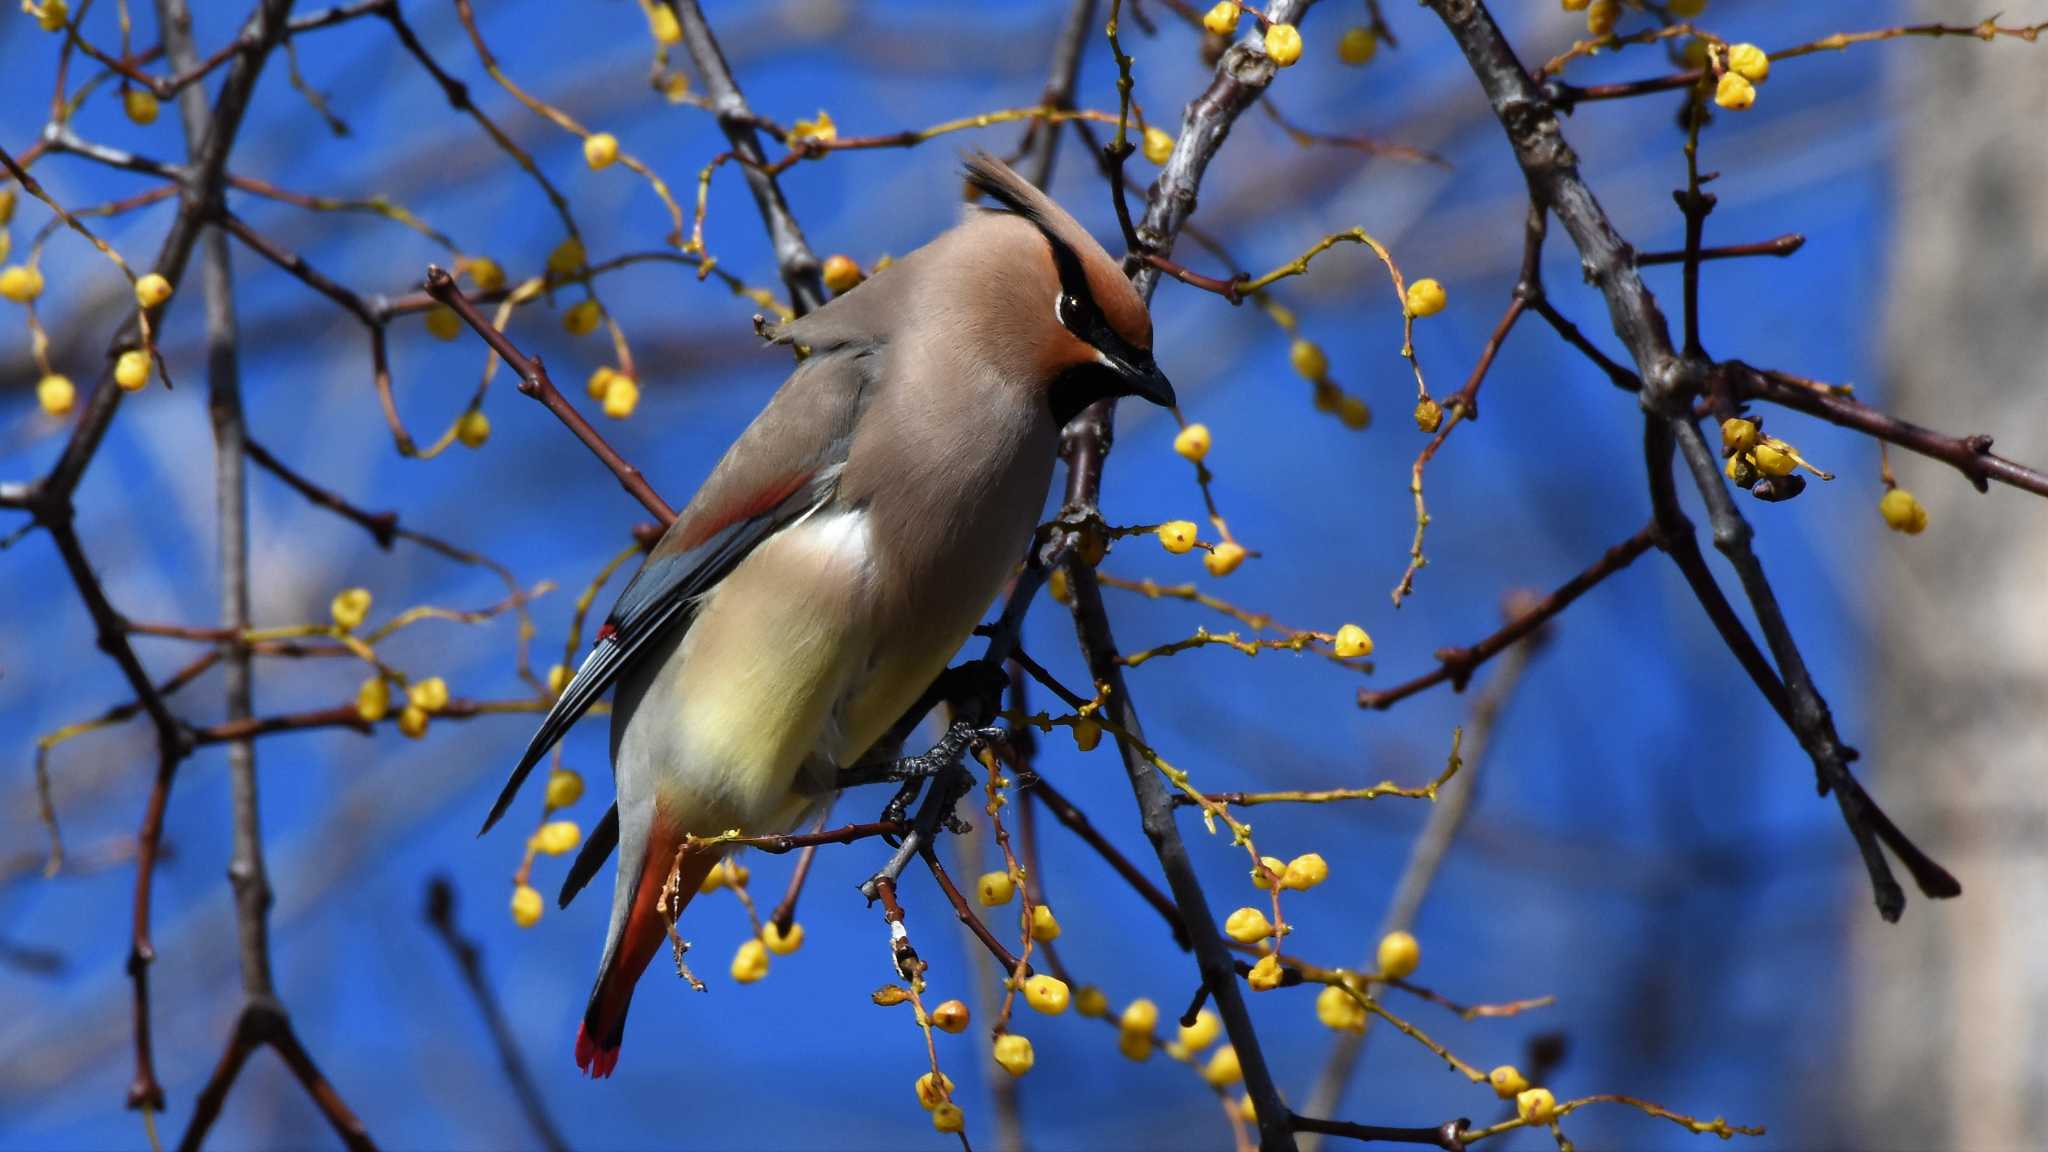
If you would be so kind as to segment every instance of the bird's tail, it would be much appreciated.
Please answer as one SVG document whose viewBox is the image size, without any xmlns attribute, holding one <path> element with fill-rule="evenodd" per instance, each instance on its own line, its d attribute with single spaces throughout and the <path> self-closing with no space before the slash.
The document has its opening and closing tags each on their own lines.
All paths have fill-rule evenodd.
<svg viewBox="0 0 2048 1152">
<path fill-rule="evenodd" d="M 575 1057 L 578 1068 L 594 1078 L 609 1077 L 618 1060 L 625 1020 L 635 985 L 668 936 L 666 919 L 656 907 L 674 857 L 676 842 L 663 843 L 658 835 L 650 845 L 631 896 L 630 908 L 604 955 L 575 1043 Z M 715 849 L 687 853 L 681 864 L 676 915 L 686 906 L 724 853 Z"/>
</svg>

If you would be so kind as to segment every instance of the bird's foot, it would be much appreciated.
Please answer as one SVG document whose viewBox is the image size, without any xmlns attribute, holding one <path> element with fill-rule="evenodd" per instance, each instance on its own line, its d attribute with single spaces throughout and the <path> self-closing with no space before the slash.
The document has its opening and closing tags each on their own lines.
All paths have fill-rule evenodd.
<svg viewBox="0 0 2048 1152">
<path fill-rule="evenodd" d="M 838 773 L 834 786 L 843 789 L 877 783 L 917 783 L 938 775 L 959 761 L 963 754 L 976 742 L 998 743 L 1008 739 L 1006 730 L 993 727 L 979 727 L 963 722 L 957 722 L 948 728 L 936 744 L 922 754 L 857 764 Z M 913 798 L 915 789 L 905 789 Z M 902 802 L 907 809 L 908 798 Z"/>
</svg>

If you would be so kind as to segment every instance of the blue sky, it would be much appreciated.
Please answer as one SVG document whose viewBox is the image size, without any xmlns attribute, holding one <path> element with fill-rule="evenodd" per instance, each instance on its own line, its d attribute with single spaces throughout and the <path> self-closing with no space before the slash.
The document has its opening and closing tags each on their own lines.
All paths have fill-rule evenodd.
<svg viewBox="0 0 2048 1152">
<path fill-rule="evenodd" d="M 1723 652 L 1677 575 L 1654 555 L 1585 598 L 1534 662 L 1498 730 L 1472 825 L 1420 916 L 1425 983 L 1464 1001 L 1556 994 L 1558 1005 L 1514 1020 L 1464 1023 L 1410 1001 L 1408 1014 L 1480 1067 L 1519 1059 L 1528 1036 L 1562 1029 L 1572 1044 L 1557 1093 L 1618 1092 L 1772 1128 L 1774 1145 L 1820 1137 L 1807 1086 L 1839 1057 L 1842 984 L 1809 979 L 1846 962 L 1843 926 L 1872 912 L 1834 805 L 1815 800 L 1810 768 Z M 427 876 L 446 873 L 550 1108 L 575 1146 L 926 1147 L 935 1139 L 910 1090 L 924 1057 L 909 1019 L 867 1003 L 889 974 L 881 922 L 851 889 L 882 851 L 874 843 L 823 852 L 802 909 L 807 944 L 751 987 L 722 976 L 747 922 L 729 895 L 700 899 L 684 922 L 713 990 L 701 997 L 651 971 L 615 1080 L 582 1083 L 568 1056 L 608 913 L 601 890 L 522 932 L 504 912 L 520 834 L 470 835 L 529 729 L 516 718 L 438 725 L 425 740 L 315 733 L 260 745 L 279 984 L 302 1035 L 342 1094 L 389 1147 L 501 1147 L 530 1141 L 446 955 L 418 917 Z M 1189 416 L 1215 429 L 1216 496 L 1238 534 L 1266 554 L 1221 583 L 1139 539 L 1115 549 L 1104 570 L 1203 585 L 1305 628 L 1357 621 L 1377 639 L 1379 685 L 1427 670 L 1434 650 L 1490 631 L 1508 589 L 1552 587 L 1647 519 L 1636 407 L 1534 322 L 1511 337 L 1484 392 L 1483 421 L 1461 429 L 1429 472 L 1429 564 L 1403 608 L 1388 602 L 1414 527 L 1406 476 L 1419 446 L 1397 314 L 1377 266 L 1351 248 L 1278 292 L 1380 420 L 1362 435 L 1313 410 L 1279 332 L 1257 313 L 1168 282 L 1154 302 L 1161 356 Z M 1195 218 L 1261 270 L 1334 230 L 1363 225 L 1450 292 L 1451 308 L 1417 327 L 1418 352 L 1438 394 L 1455 389 L 1506 302 L 1520 240 L 1521 182 L 1463 64 L 1422 9 L 1389 5 L 1402 45 L 1360 71 L 1336 63 L 1332 41 L 1363 5 L 1327 3 L 1313 13 L 1304 62 L 1281 76 L 1273 98 L 1297 123 L 1433 148 L 1449 170 L 1298 148 L 1255 112 L 1232 135 Z M 421 463 L 392 450 L 355 322 L 237 249 L 253 434 L 335 489 L 561 587 L 535 605 L 542 654 L 558 650 L 575 596 L 639 512 L 554 421 L 499 380 L 489 394 L 490 444 Z M 1882 83 L 1899 53 L 2002 50 L 1964 43 L 1881 46 L 1780 67 L 1753 111 L 1716 124 L 1702 163 L 1721 172 L 1713 242 L 1806 235 L 1793 260 L 1710 264 L 1702 278 L 1710 350 L 1883 394 L 1876 342 L 1894 157 Z M 296 189 L 357 197 L 386 193 L 520 275 L 560 238 L 540 194 L 446 106 L 374 21 L 306 39 L 301 63 L 354 132 L 332 139 L 272 66 L 232 167 Z M 708 5 L 755 109 L 786 123 L 825 108 L 854 135 L 1035 102 L 1063 4 Z M 0 883 L 0 941 L 61 956 L 55 976 L 0 966 L 0 1148 L 134 1146 L 124 961 L 131 868 Z M 1144 665 L 1131 684 L 1159 748 L 1209 790 L 1419 781 L 1435 771 L 1470 700 L 1441 690 L 1379 715 L 1352 707 L 1357 678 L 1314 658 L 1204 650 Z M 191 292 L 172 305 L 165 342 L 181 385 L 128 403 L 81 494 L 80 531 L 117 604 L 136 618 L 206 623 L 213 613 L 211 458 Z M 628 271 L 605 288 L 642 361 L 642 408 L 606 434 L 679 504 L 787 368 L 751 335 L 751 306 L 670 266 Z M 1849 742 L 1867 745 L 1865 639 L 1879 550 L 1911 545 L 1880 528 L 1874 448 L 1794 416 L 1772 425 L 1843 478 L 1755 515 L 1770 570 Z M 180 774 L 157 891 L 157 1054 L 180 1129 L 235 1009 L 223 758 L 201 754 Z M 722 144 L 709 117 L 646 92 L 644 22 L 617 0 L 577 11 L 531 2 L 487 6 L 485 30 L 510 76 L 622 140 L 684 194 Z M 0 754 L 12 851 L 37 850 L 29 771 L 35 736 L 124 698 L 44 539 L 0 553 Z M 1069 1017 L 1025 1020 L 1039 1063 L 1019 1088 L 1034 1146 L 1227 1147 L 1206 1087 L 1172 1062 L 1123 1063 L 1101 1027 Z M 259 476 L 253 487 L 259 623 L 315 621 L 340 587 L 371 587 L 383 613 L 417 603 L 475 607 L 503 594 L 492 576 L 403 547 L 392 553 Z M 1014 125 L 901 151 L 838 154 L 782 180 L 815 249 L 869 261 L 916 247 L 956 213 L 958 149 L 1013 144 Z M 1333 965 L 1361 962 L 1423 809 L 1389 802 L 1255 814 L 1267 851 L 1324 853 L 1333 879 L 1292 903 L 1293 949 Z M 1046 877 L 1069 966 L 1112 996 L 1184 1003 L 1193 971 L 1142 905 L 1072 838 L 1046 827 Z M 642 182 L 584 169 L 575 140 L 527 114 L 487 80 L 448 6 L 407 5 L 426 43 L 573 196 L 595 257 L 659 246 L 668 219 Z M 1615 223 L 1644 250 L 1682 242 L 1669 192 L 1684 176 L 1670 100 L 1582 108 L 1566 128 Z M 389 224 L 237 199 L 248 220 L 363 292 L 403 292 L 439 252 Z M 77 740 L 53 757 L 67 839 L 81 851 L 132 833 L 148 783 L 148 732 L 136 726 Z M 1496 1108 L 1416 1045 L 1377 1033 L 1343 1116 L 1403 1125 Z M 1200 500 L 1161 413 L 1126 413 L 1104 507 L 1120 523 L 1200 516 Z M 471 697 L 511 696 L 512 626 L 420 625 L 386 655 Z M 458 412 L 482 362 L 473 341 L 435 344 L 415 322 L 394 329 L 397 403 L 423 439 Z M 60 355 L 81 380 L 113 324 L 111 271 L 69 238 L 46 255 Z M 267 1056 L 242 1077 L 216 1135 L 223 1148 L 324 1141 L 297 1090 Z M 1774 47 L 1893 20 L 1892 5 L 1716 3 L 1716 31 Z M 54 44 L 13 16 L 0 23 L 0 137 L 18 151 L 41 127 Z M 1120 768 L 1050 740 L 1043 769 L 1134 859 L 1149 859 Z M 0 477 L 35 475 L 63 443 L 18 374 L 26 332 L 7 308 Z M 1299 1101 L 1328 1048 L 1307 991 L 1253 999 L 1280 1082 Z M 1172 28 L 1130 37 L 1141 104 L 1167 124 L 1205 78 L 1190 35 Z M 723 267 L 765 286 L 773 265 L 741 182 L 729 168 L 713 182 L 707 236 Z M 938 994 L 971 997 L 970 952 L 930 886 L 909 882 L 904 905 Z M 354 690 L 352 667 L 266 663 L 257 690 L 262 713 L 333 705 Z M 1189 605 L 1112 600 L 1119 639 L 1133 650 L 1222 624 Z M 1589 1146 L 1687 1147 L 1696 1139 L 1630 1113 L 1590 1111 L 1570 1127 Z M 174 115 L 142 130 L 101 99 L 79 117 L 82 134 L 169 158 L 182 150 Z M 605 356 L 537 312 L 512 328 L 572 386 Z M 1218 913 L 1250 900 L 1241 855 L 1183 822 Z M 1560 307 L 1618 353 L 1561 235 L 1543 265 Z M 975 1030 L 941 1047 L 979 1143 L 992 1140 Z M 69 204 L 136 192 L 137 180 L 57 158 L 36 171 Z M 1545 5 L 1498 5 L 1529 59 L 1567 47 L 1575 20 Z M 1088 158 L 1068 147 L 1053 188 L 1102 237 L 1115 230 Z M 1071 683 L 1085 683 L 1063 612 L 1039 610 L 1026 644 Z M 589 825 L 606 802 L 601 726 L 584 725 L 567 747 L 594 787 L 572 815 Z M 170 215 L 160 206 L 105 229 L 131 257 L 153 252 Z M 1081 102 L 1113 108 L 1113 67 L 1091 40 Z M 240 5 L 201 5 L 202 43 L 230 36 Z M 1641 50 L 1582 73 L 1616 80 L 1659 70 Z M 1961 488 L 1907 463 L 1936 516 Z M 772 903 L 790 862 L 754 857 L 757 894 Z M 145 659 L 164 672 L 190 653 L 149 640 Z M 210 679 L 184 701 L 202 719 L 219 706 Z M 1677 271 L 1646 274 L 1675 315 Z M 840 813 L 863 820 L 883 797 L 853 795 Z M 551 892 L 565 861 L 544 860 L 536 883 Z"/>
</svg>

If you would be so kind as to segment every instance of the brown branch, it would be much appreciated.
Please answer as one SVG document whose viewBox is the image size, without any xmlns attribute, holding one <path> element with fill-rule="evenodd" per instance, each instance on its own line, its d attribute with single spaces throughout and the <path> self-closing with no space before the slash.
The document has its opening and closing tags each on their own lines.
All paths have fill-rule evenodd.
<svg viewBox="0 0 2048 1152">
<path fill-rule="evenodd" d="M 1506 625 L 1471 646 L 1439 649 L 1435 655 L 1439 665 L 1435 670 L 1386 690 L 1359 690 L 1358 705 L 1380 711 L 1438 684 L 1448 682 L 1461 692 L 1477 667 L 1531 634 L 1590 589 L 1626 567 L 1657 543 L 1657 528 L 1651 524 L 1605 552 L 1598 560 L 1544 597 L 1527 606 Z"/>
<path fill-rule="evenodd" d="M 1700 248 L 1694 255 L 1699 262 L 1751 257 L 1787 257 L 1797 252 L 1804 246 L 1805 236 L 1795 233 L 1787 233 L 1771 240 L 1747 244 Z M 1686 249 L 1637 254 L 1637 266 L 1648 266 L 1681 263 L 1686 259 Z"/>
<path fill-rule="evenodd" d="M 822 281 L 822 266 L 806 241 L 773 174 L 767 168 L 753 117 L 697 0 L 661 0 L 676 14 L 682 30 L 683 42 L 704 81 L 711 107 L 739 162 L 770 237 L 778 268 L 790 294 L 793 310 L 800 315 L 821 306 L 827 298 Z"/>
<path fill-rule="evenodd" d="M 1993 438 L 1987 435 L 1952 436 L 1901 420 L 1846 395 L 1800 386 L 1791 377 L 1731 361 L 1719 366 L 1732 380 L 1734 394 L 1740 399 L 1766 401 L 1809 414 L 1839 426 L 1850 428 L 1955 468 L 1982 493 L 1994 481 L 2038 495 L 2048 496 L 2048 475 L 1992 453 Z"/>
<path fill-rule="evenodd" d="M 945 869 L 928 840 L 920 848 L 919 854 L 925 862 L 935 881 L 953 908 L 958 919 L 989 952 L 1005 973 L 1014 973 L 1020 971 L 1020 961 L 999 940 L 975 912 Z M 1022 974 L 1027 977 L 1035 973 L 1027 963 L 1021 966 Z"/>
<path fill-rule="evenodd" d="M 465 986 L 480 1011 L 508 1083 L 541 1144 L 554 1152 L 566 1152 L 567 1146 L 549 1114 L 514 1037 L 496 995 L 483 974 L 480 949 L 472 939 L 463 935 L 455 922 L 455 894 L 451 881 L 438 875 L 429 881 L 424 919 L 454 958 Z"/>
<path fill-rule="evenodd" d="M 426 278 L 427 291 L 437 300 L 451 307 L 519 377 L 518 390 L 547 407 L 614 475 L 622 486 L 665 526 L 673 522 L 677 513 L 651 487 L 641 472 L 618 454 L 554 385 L 539 359 L 526 357 L 471 302 L 445 270 L 431 265 Z"/>
<path fill-rule="evenodd" d="M 274 475 L 313 504 L 327 509 L 367 530 L 382 550 L 390 550 L 398 534 L 399 516 L 393 511 L 372 513 L 351 504 L 337 494 L 314 483 L 285 463 L 254 440 L 245 439 L 244 445 L 248 458 Z"/>
</svg>

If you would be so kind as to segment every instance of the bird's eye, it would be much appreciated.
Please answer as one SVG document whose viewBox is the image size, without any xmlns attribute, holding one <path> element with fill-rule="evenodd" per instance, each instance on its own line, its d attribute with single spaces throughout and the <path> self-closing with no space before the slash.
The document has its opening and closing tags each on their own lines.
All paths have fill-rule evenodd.
<svg viewBox="0 0 2048 1152">
<path fill-rule="evenodd" d="M 1081 334 L 1083 321 L 1080 304 L 1076 297 L 1068 293 L 1062 293 L 1056 300 L 1056 317 L 1063 326 L 1077 335 Z"/>
</svg>

